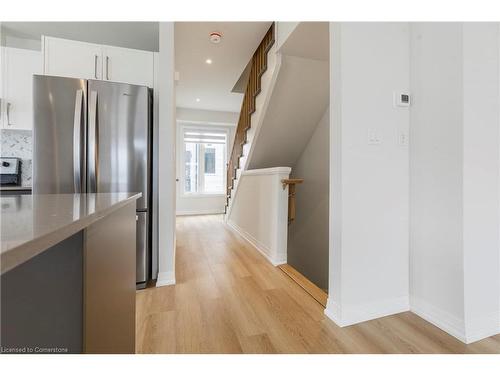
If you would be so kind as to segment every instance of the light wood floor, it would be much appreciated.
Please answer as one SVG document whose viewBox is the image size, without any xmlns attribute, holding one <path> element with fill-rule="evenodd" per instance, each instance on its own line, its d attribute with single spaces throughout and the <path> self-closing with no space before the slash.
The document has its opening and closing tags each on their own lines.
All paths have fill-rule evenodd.
<svg viewBox="0 0 500 375">
<path fill-rule="evenodd" d="M 340 328 L 323 315 L 323 307 L 281 271 L 268 263 L 254 248 L 224 225 L 221 216 L 193 216 L 178 218 L 177 224 L 176 285 L 157 288 L 150 288 L 137 293 L 137 337 L 136 352 L 141 353 L 500 353 L 500 335 L 469 345 L 464 344 L 410 312 L 379 319 L 349 327 Z"/>
</svg>

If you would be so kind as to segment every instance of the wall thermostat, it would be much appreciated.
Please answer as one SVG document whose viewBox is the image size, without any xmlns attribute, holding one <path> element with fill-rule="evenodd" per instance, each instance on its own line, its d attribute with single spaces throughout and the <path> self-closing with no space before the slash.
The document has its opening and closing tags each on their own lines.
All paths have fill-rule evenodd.
<svg viewBox="0 0 500 375">
<path fill-rule="evenodd" d="M 401 92 L 394 92 L 394 106 L 397 107 L 409 107 L 410 105 L 410 97 L 409 93 Z"/>
</svg>

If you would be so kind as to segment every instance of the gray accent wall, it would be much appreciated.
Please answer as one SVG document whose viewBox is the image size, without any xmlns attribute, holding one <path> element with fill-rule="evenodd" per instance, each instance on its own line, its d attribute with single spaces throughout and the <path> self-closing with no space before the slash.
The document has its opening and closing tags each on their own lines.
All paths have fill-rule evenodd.
<svg viewBox="0 0 500 375">
<path fill-rule="evenodd" d="M 296 187 L 296 220 L 289 225 L 287 263 L 292 266 L 320 288 L 328 290 L 329 234 L 329 110 L 327 109 L 315 129 L 308 143 L 292 169 L 291 178 L 304 178 L 304 182 Z"/>
</svg>

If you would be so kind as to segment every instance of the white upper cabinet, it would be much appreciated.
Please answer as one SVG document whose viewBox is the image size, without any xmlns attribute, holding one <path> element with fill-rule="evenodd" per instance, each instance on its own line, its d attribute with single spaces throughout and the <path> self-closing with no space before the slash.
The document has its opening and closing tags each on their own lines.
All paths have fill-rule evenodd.
<svg viewBox="0 0 500 375">
<path fill-rule="evenodd" d="M 106 80 L 147 86 L 153 88 L 154 78 L 154 52 L 95 44 L 43 36 L 44 62 L 44 74 L 77 78 Z"/>
<path fill-rule="evenodd" d="M 44 74 L 49 75 L 69 77 L 85 79 L 102 79 L 102 47 L 99 45 L 76 41 L 50 37 L 43 37 L 44 67 Z"/>
<path fill-rule="evenodd" d="M 41 52 L 32 50 L 22 49 L 7 47 L 2 47 L 2 97 L 1 105 L 2 113 L 1 120 L 2 128 L 7 129 L 14 129 L 31 130 L 33 127 L 33 99 L 32 80 L 33 74 L 42 74 L 42 59 Z"/>
<path fill-rule="evenodd" d="M 122 82 L 153 87 L 154 77 L 154 55 L 152 52 L 123 48 L 117 47 L 103 46 L 103 79 L 116 82 Z"/>
</svg>

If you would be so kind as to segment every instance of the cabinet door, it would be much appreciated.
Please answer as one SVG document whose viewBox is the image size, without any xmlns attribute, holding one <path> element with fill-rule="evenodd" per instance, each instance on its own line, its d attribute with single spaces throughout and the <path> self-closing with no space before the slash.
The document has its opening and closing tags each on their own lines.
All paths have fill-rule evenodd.
<svg viewBox="0 0 500 375">
<path fill-rule="evenodd" d="M 102 47 L 95 44 L 50 37 L 44 37 L 44 74 L 49 75 L 60 76 L 84 79 L 102 79 Z"/>
<path fill-rule="evenodd" d="M 33 102 L 32 98 L 33 74 L 41 74 L 42 70 L 42 63 L 41 52 L 32 50 L 4 47 L 3 76 L 3 95 L 2 99 L 3 112 L 2 116 L 3 120 L 3 128 L 10 129 L 24 129 L 31 130 L 33 127 Z"/>
<path fill-rule="evenodd" d="M 106 80 L 153 87 L 154 75 L 154 52 L 108 46 L 103 46 L 103 79 Z"/>
</svg>

